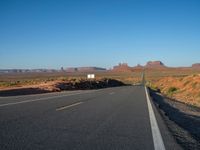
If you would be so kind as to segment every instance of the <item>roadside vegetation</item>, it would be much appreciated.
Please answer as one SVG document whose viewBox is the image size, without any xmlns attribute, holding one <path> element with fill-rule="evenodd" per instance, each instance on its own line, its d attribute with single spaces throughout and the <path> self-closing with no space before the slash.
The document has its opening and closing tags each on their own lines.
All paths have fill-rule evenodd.
<svg viewBox="0 0 200 150">
<path fill-rule="evenodd" d="M 167 91 L 167 95 L 171 97 L 172 97 L 174 93 L 178 91 L 179 90 L 175 87 L 170 87 Z"/>
<path fill-rule="evenodd" d="M 0 90 L 3 90 L 13 88 L 18 88 L 34 86 L 43 85 L 49 85 L 53 84 L 57 82 L 75 82 L 73 83 L 78 82 L 82 80 L 87 80 L 86 75 L 87 77 L 87 73 L 65 73 L 59 72 L 61 73 L 29 73 L 25 74 L 21 73 L 13 74 L 1 74 L 0 77 Z M 135 84 L 140 82 L 140 72 L 131 73 L 123 72 L 119 73 L 111 72 L 97 72 L 96 75 L 96 80 L 100 80 L 106 78 L 110 79 L 114 79 L 122 82 L 126 84 Z"/>
<path fill-rule="evenodd" d="M 173 76 L 167 77 L 163 77 L 156 80 L 154 79 L 149 80 L 147 83 L 148 86 L 152 89 L 160 92 L 166 96 L 170 98 L 175 99 L 182 102 L 192 105 L 200 107 L 200 74 L 197 74 L 193 75 L 184 76 L 174 77 Z"/>
<path fill-rule="evenodd" d="M 95 89 L 125 85 L 136 84 L 140 82 L 141 73 L 133 73 L 135 74 L 123 72 L 119 73 L 113 72 L 99 72 L 95 73 L 95 79 L 91 80 L 86 79 L 88 73 L 63 73 L 59 72 L 61 73 L 46 73 L 18 74 L 6 74 L 0 75 L 0 96 L 5 95 L 9 96 L 10 95 L 33 94 L 51 92 L 57 92 L 65 90 L 80 90 Z"/>
<path fill-rule="evenodd" d="M 159 70 L 157 69 L 153 70 L 147 69 L 149 70 L 145 70 L 145 76 L 148 86 L 152 89 L 162 93 L 166 96 L 191 105 L 200 106 L 200 70 L 179 70 L 175 69 L 163 70 Z M 81 83 L 87 84 L 87 88 L 89 86 L 86 77 L 88 73 L 74 73 L 59 72 L 55 73 L 27 73 L 5 74 L 0 74 L 0 91 L 11 90 L 9 89 L 34 88 L 38 88 L 49 92 L 56 91 L 60 91 L 57 85 L 62 84 L 68 85 L 68 89 L 73 89 L 69 87 L 73 87 Z M 138 70 L 130 72 L 114 72 L 110 71 L 106 72 L 98 72 L 94 74 L 96 75 L 95 82 L 98 82 L 106 79 L 111 79 L 119 81 L 125 84 L 129 84 L 131 85 L 141 83 L 141 74 L 144 70 Z M 90 84 L 93 82 L 89 82 Z"/>
</svg>

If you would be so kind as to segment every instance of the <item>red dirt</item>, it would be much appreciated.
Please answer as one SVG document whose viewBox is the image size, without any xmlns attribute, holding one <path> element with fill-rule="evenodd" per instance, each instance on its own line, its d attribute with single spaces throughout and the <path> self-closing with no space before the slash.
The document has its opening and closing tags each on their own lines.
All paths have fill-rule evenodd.
<svg viewBox="0 0 200 150">
<path fill-rule="evenodd" d="M 188 104 L 195 105 L 200 107 L 200 74 L 196 75 L 192 75 L 184 77 L 165 77 L 157 80 L 151 81 L 154 87 L 155 87 L 161 90 L 161 94 L 162 93 L 170 97 Z M 176 88 L 177 90 L 172 93 L 169 93 L 169 89 L 171 88 Z"/>
</svg>

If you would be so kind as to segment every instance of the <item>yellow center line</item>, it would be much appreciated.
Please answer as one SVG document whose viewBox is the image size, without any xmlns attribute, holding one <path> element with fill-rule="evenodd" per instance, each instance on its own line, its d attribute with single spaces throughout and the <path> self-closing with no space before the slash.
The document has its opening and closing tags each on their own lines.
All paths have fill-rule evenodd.
<svg viewBox="0 0 200 150">
<path fill-rule="evenodd" d="M 59 111 L 72 107 L 82 104 L 84 102 L 80 102 L 76 103 L 69 105 L 61 107 L 56 109 L 56 111 Z"/>
</svg>

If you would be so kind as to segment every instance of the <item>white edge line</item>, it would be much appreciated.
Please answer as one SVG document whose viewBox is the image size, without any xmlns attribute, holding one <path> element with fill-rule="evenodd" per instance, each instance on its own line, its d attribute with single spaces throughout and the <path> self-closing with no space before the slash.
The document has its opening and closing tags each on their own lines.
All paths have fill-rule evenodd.
<svg viewBox="0 0 200 150">
<path fill-rule="evenodd" d="M 72 107 L 82 104 L 84 102 L 79 102 L 69 105 L 61 107 L 56 109 L 56 111 L 59 111 Z"/>
<path fill-rule="evenodd" d="M 152 106 L 151 101 L 150 103 L 150 99 L 147 89 L 146 85 L 145 88 L 145 90 L 147 101 L 148 108 L 149 112 L 150 122 L 153 139 L 154 147 L 155 150 L 165 150 L 165 148 L 163 140 L 158 126 L 157 122 Z"/>
<path fill-rule="evenodd" d="M 39 101 L 47 100 L 55 98 L 66 97 L 76 95 L 85 94 L 94 92 L 96 91 L 89 91 L 91 92 L 86 92 L 76 93 L 65 95 L 56 96 L 48 97 L 40 98 L 31 100 L 27 100 L 18 102 L 7 103 L 5 104 L 1 104 L 0 107 L 12 105 L 23 104 L 24 103 L 28 103 L 32 102 Z"/>
</svg>

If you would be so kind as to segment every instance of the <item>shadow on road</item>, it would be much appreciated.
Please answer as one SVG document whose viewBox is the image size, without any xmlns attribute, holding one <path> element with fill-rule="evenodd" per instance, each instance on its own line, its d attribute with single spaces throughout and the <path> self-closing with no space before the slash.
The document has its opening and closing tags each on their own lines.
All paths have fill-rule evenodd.
<svg viewBox="0 0 200 150">
<path fill-rule="evenodd" d="M 177 125 L 174 125 L 168 121 L 167 124 L 170 130 L 179 144 L 180 144 L 186 149 L 200 149 L 200 117 L 197 115 L 192 115 L 188 113 L 187 114 L 187 110 L 195 109 L 193 110 L 196 111 L 200 112 L 200 109 L 195 107 L 189 106 L 185 104 L 184 103 L 185 107 L 183 110 L 185 111 L 180 110 L 174 106 L 177 105 L 182 105 L 184 104 L 164 97 L 154 91 L 150 89 L 150 94 L 157 107 L 162 111 L 162 116 L 169 118 L 166 120 L 171 121 Z M 188 134 L 191 135 L 192 139 L 191 140 L 188 136 Z"/>
<path fill-rule="evenodd" d="M 18 89 L 13 89 L 2 91 L 0 91 L 0 96 L 4 97 L 11 96 L 23 95 L 38 94 L 47 93 L 50 91 L 46 90 L 45 90 L 37 88 L 22 88 Z"/>
</svg>

